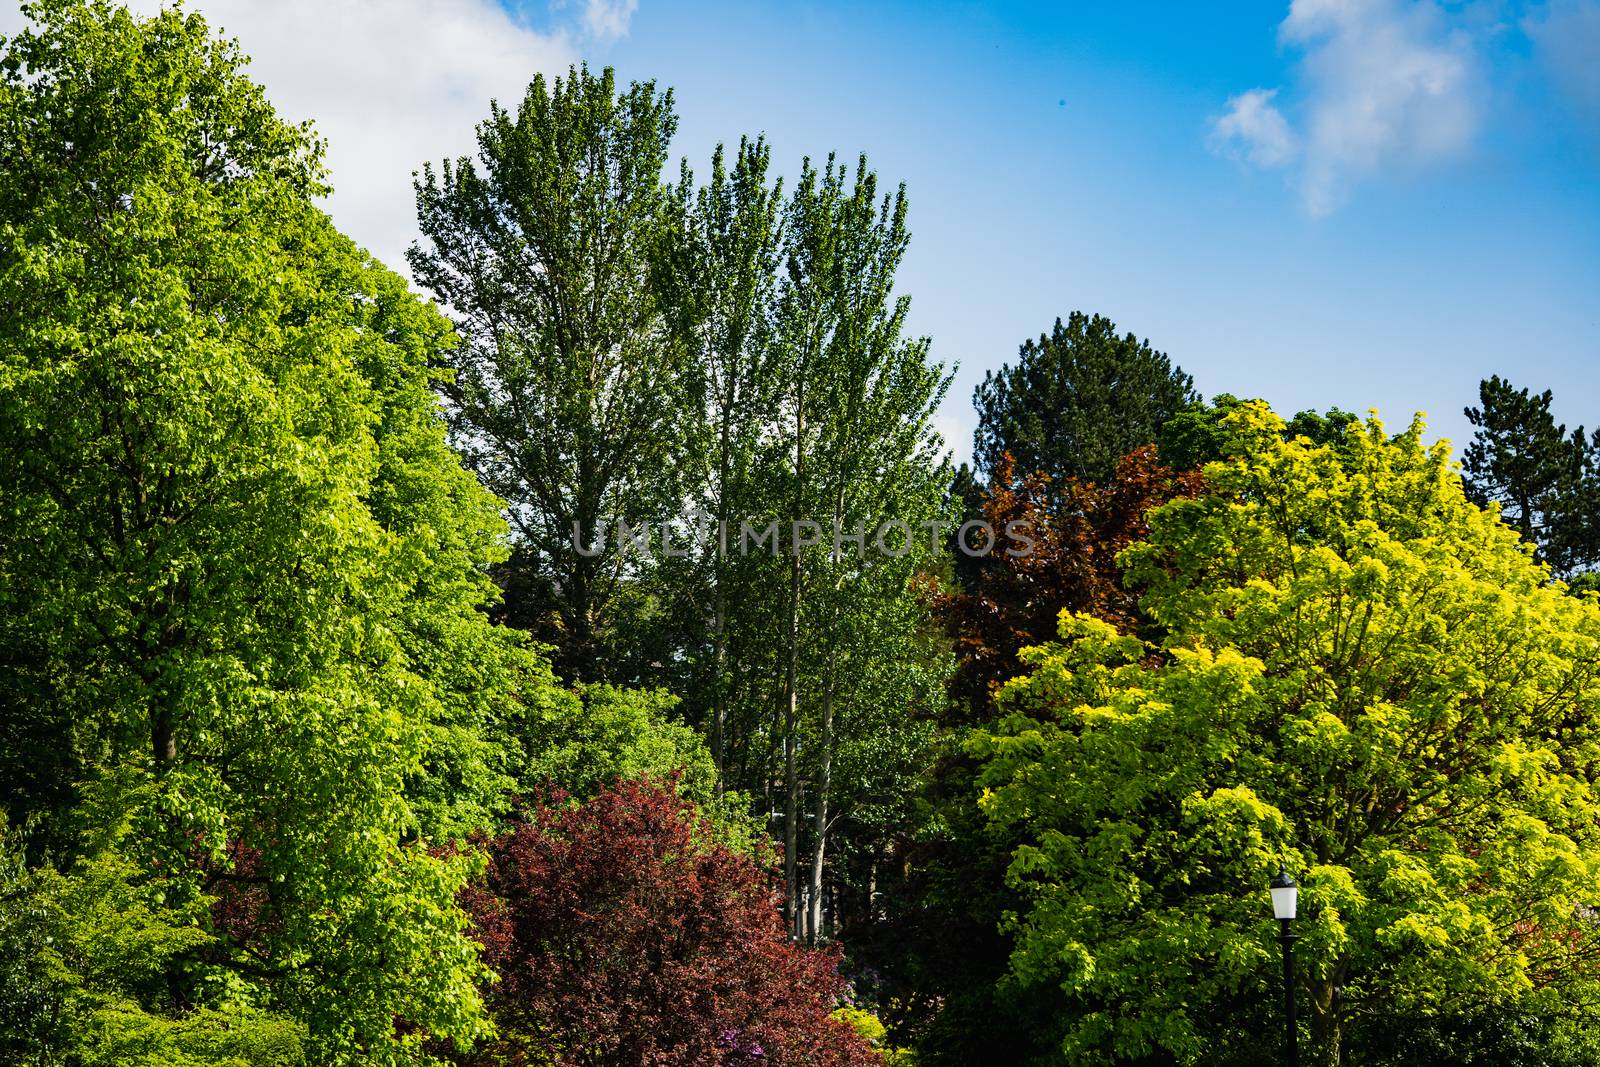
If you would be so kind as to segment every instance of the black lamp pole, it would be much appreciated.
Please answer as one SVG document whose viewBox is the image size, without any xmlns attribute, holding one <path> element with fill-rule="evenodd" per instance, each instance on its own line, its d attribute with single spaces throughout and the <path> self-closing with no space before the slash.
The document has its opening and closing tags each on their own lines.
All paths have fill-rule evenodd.
<svg viewBox="0 0 1600 1067">
<path fill-rule="evenodd" d="M 1290 931 L 1292 919 L 1280 919 L 1280 940 L 1282 945 L 1284 978 L 1284 1004 L 1286 1025 L 1285 1044 L 1286 1060 L 1290 1067 L 1299 1067 L 1298 1034 L 1294 985 L 1294 968 L 1292 946 L 1297 936 Z"/>
<path fill-rule="evenodd" d="M 1285 1027 L 1285 1056 L 1288 1067 L 1299 1067 L 1298 1035 L 1294 989 L 1293 943 L 1296 937 L 1291 931 L 1291 925 L 1297 910 L 1298 885 L 1284 867 L 1269 883 L 1274 914 L 1280 925 L 1280 939 L 1283 955 Z"/>
</svg>

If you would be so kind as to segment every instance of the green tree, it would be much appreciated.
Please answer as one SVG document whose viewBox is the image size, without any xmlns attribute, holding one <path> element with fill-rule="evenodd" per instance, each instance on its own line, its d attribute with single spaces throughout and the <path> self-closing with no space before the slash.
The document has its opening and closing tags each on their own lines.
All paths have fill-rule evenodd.
<svg viewBox="0 0 1600 1067">
<path fill-rule="evenodd" d="M 783 718 L 785 871 L 791 917 L 799 937 L 820 938 L 825 854 L 834 819 L 833 761 L 851 709 L 849 689 L 892 676 L 875 669 L 896 658 L 891 629 L 905 636 L 912 575 L 927 551 L 925 523 L 937 515 L 951 473 L 939 463 L 929 422 L 949 382 L 943 368 L 928 361 L 928 340 L 903 337 L 910 298 L 894 294 L 895 275 L 908 243 L 906 190 L 879 197 L 876 176 L 861 157 L 853 174 L 830 156 L 820 171 L 807 161 L 785 213 L 785 270 L 778 298 L 776 332 L 782 394 L 769 457 L 781 486 L 780 524 L 789 579 L 784 636 Z M 802 776 L 808 770 L 811 806 L 807 907 L 800 908 Z M 916 704 L 914 691 L 902 691 L 895 702 L 904 710 Z M 885 698 L 881 693 L 860 699 L 861 708 Z"/>
<path fill-rule="evenodd" d="M 577 680 L 604 680 L 612 675 L 606 652 L 616 621 L 617 598 L 630 574 L 628 556 L 618 548 L 620 522 L 634 528 L 672 514 L 679 505 L 684 416 L 700 402 L 683 394 L 695 380 L 662 315 L 653 278 L 664 238 L 672 232 L 673 200 L 660 176 L 676 121 L 670 92 L 657 94 L 652 83 L 635 83 L 619 94 L 611 69 L 596 77 L 584 66 L 549 84 L 537 75 L 514 115 L 492 104 L 490 117 L 478 127 L 478 158 L 425 166 L 416 184 L 419 227 L 426 240 L 408 252 L 415 277 L 453 314 L 462 343 L 448 359 L 455 375 L 444 384 L 455 444 L 486 485 L 505 501 L 518 541 L 522 602 L 509 607 L 555 648 L 559 673 Z"/>
<path fill-rule="evenodd" d="M 1223 392 L 1207 402 L 1194 404 L 1175 415 L 1163 425 L 1155 440 L 1163 463 L 1177 471 L 1191 470 L 1238 454 L 1245 444 L 1231 416 L 1250 401 Z M 1357 415 L 1332 406 L 1324 414 L 1308 409 L 1297 413 L 1285 424 L 1285 438 L 1305 437 L 1313 443 L 1340 446 L 1350 423 L 1359 420 Z"/>
<path fill-rule="evenodd" d="M 476 951 L 454 899 L 471 861 L 430 855 L 428 840 L 483 822 L 509 776 L 483 738 L 518 683 L 523 651 L 479 611 L 493 591 L 481 569 L 503 553 L 497 507 L 447 450 L 430 376 L 449 335 L 449 324 L 333 228 L 313 200 L 325 191 L 319 141 L 275 116 L 233 45 L 212 37 L 200 17 L 169 10 L 144 21 L 106 3 L 54 0 L 29 7 L 37 26 L 6 43 L 0 74 L 0 446 L 0 669 L 6 677 L 5 733 L 85 785 L 132 776 L 129 832 L 116 851 L 188 916 L 221 884 L 248 886 L 257 894 L 249 922 L 213 923 L 207 945 L 162 949 L 171 1013 L 187 1012 L 215 974 L 249 986 L 249 998 L 303 1025 L 313 1062 L 414 1062 L 425 1033 L 464 1042 L 481 1030 Z M 12 817 L 41 812 L 60 825 L 72 792 L 5 783 Z"/>
<path fill-rule="evenodd" d="M 1058 482 L 1072 476 L 1098 482 L 1111 477 L 1119 460 L 1138 447 L 1155 442 L 1164 423 L 1197 401 L 1190 376 L 1131 332 L 1118 337 L 1115 324 L 1100 316 L 1073 312 L 1065 323 L 1058 318 L 1051 332 L 1022 343 L 1017 362 L 988 373 L 973 394 L 979 420 L 974 440 L 974 464 L 983 482 L 991 481 L 1005 453 L 1012 454 L 1018 472 L 1042 471 Z"/>
<path fill-rule="evenodd" d="M 738 777 L 729 760 L 729 747 L 747 752 L 754 715 L 740 711 L 767 704 L 757 680 L 771 661 L 771 637 L 760 619 L 773 599 L 756 591 L 777 576 L 772 559 L 742 558 L 737 546 L 745 520 L 771 512 L 771 489 L 760 464 L 762 444 L 778 394 L 776 351 L 772 343 L 774 299 L 781 242 L 782 183 L 768 180 L 770 151 L 763 140 L 741 140 L 730 172 L 720 144 L 713 154 L 709 184 L 696 188 L 686 162 L 674 191 L 676 232 L 666 249 L 660 274 L 664 307 L 675 336 L 689 354 L 700 381 L 694 392 L 707 398 L 703 409 L 688 418 L 695 447 L 686 451 L 686 477 L 703 520 L 684 530 L 687 552 L 681 565 L 666 557 L 657 576 L 677 610 L 669 614 L 683 626 L 673 646 L 683 654 L 662 653 L 654 662 L 676 660 L 690 665 L 683 687 L 691 718 L 703 720 L 720 781 Z"/>
<path fill-rule="evenodd" d="M 518 774 L 520 789 L 526 794 L 550 784 L 583 801 L 620 778 L 649 778 L 660 781 L 678 773 L 684 796 L 706 806 L 713 801 L 716 775 L 701 737 L 670 716 L 678 699 L 663 690 L 647 691 L 621 689 L 604 683 L 588 683 L 571 690 L 551 687 L 520 709 L 523 746 Z"/>
<path fill-rule="evenodd" d="M 23 834 L 0 830 L 0 948 L 6 963 L 0 973 L 0 1052 L 9 1065 L 41 1067 L 65 1063 L 95 1067 L 304 1067 L 307 1034 L 295 1021 L 252 1004 L 247 987 L 213 972 L 181 1013 L 172 1009 L 171 977 L 217 946 L 217 936 L 207 931 L 211 898 L 183 896 L 175 907 L 167 904 L 164 882 L 147 874 L 119 850 L 128 833 L 131 794 L 110 783 L 87 805 L 90 822 L 67 871 L 24 865 Z"/>
<path fill-rule="evenodd" d="M 1593 818 L 1600 762 L 1600 605 L 1565 595 L 1519 547 L 1516 533 L 1467 501 L 1444 444 L 1424 448 L 1420 420 L 1393 439 L 1374 421 L 1348 429 L 1345 450 L 1284 437 L 1284 423 L 1257 403 L 1232 415 L 1241 453 L 1205 469 L 1209 492 L 1153 511 L 1149 541 L 1123 551 L 1122 562 L 1166 636 L 1158 648 L 1085 616 L 1063 616 L 1062 641 L 1030 652 L 1033 673 L 1002 691 L 1008 718 L 971 744 L 985 760 L 983 807 L 998 825 L 1027 833 L 1008 876 L 1029 903 L 1016 920 L 1015 983 L 1056 983 L 1070 998 L 1060 1046 L 1071 1063 L 1158 1054 L 1181 1062 L 1220 1061 L 1250 1045 L 1277 971 L 1264 886 L 1282 863 L 1302 882 L 1298 973 L 1321 1063 L 1336 1063 L 1350 1019 L 1458 1015 L 1509 1005 L 1534 1013 L 1593 1011 L 1593 887 L 1600 870 L 1600 831 Z"/>
<path fill-rule="evenodd" d="M 1570 433 L 1550 413 L 1551 391 L 1535 395 L 1495 375 L 1480 384 L 1480 406 L 1464 410 L 1476 433 L 1463 454 L 1462 469 L 1470 498 L 1482 505 L 1497 504 L 1504 517 L 1558 574 L 1571 577 L 1600 563 L 1600 430 L 1589 439 L 1581 426 Z"/>
</svg>

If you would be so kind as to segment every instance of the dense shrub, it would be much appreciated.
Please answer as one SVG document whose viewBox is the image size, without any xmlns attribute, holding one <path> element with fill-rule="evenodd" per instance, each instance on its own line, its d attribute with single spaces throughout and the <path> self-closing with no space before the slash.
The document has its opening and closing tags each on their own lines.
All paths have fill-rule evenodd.
<svg viewBox="0 0 1600 1067">
<path fill-rule="evenodd" d="M 830 1016 L 844 990 L 836 951 L 807 950 L 788 941 L 781 923 L 777 883 L 758 861 L 718 842 L 710 825 L 670 782 L 624 779 L 577 807 L 559 792 L 532 809 L 524 822 L 490 843 L 487 873 L 465 896 L 491 967 L 501 976 L 488 997 L 500 1038 L 465 1062 L 476 1064 L 749 1064 L 842 1067 L 880 1063 L 879 1057 L 851 1026 Z"/>
</svg>

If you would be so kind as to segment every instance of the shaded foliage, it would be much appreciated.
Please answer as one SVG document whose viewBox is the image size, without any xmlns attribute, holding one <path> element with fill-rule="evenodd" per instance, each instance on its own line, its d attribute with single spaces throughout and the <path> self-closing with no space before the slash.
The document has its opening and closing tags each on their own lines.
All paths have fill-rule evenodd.
<svg viewBox="0 0 1600 1067">
<path fill-rule="evenodd" d="M 1074 311 L 1065 322 L 1058 318 L 1051 332 L 1022 344 L 1017 362 L 988 373 L 973 394 L 979 420 L 974 440 L 974 465 L 981 478 L 992 481 L 1006 453 L 1012 456 L 1015 469 L 1024 473 L 1042 471 L 1060 488 L 1072 477 L 1096 481 L 1111 478 L 1122 456 L 1156 440 L 1163 424 L 1198 401 L 1190 376 L 1132 333 L 1119 336 L 1111 320 Z"/>
<path fill-rule="evenodd" d="M 1466 408 L 1465 415 L 1476 430 L 1462 457 L 1462 469 L 1469 496 L 1480 505 L 1498 504 L 1503 518 L 1563 577 L 1576 578 L 1600 563 L 1600 429 L 1588 437 L 1581 426 L 1570 432 L 1551 415 L 1552 392 L 1533 394 L 1526 388 L 1516 389 L 1510 382 L 1496 375 L 1480 383 L 1480 406 Z"/>
<path fill-rule="evenodd" d="M 1052 1041 L 1036 1022 L 1060 1011 L 1060 998 L 1043 989 L 1001 997 L 998 988 L 1007 970 L 1012 940 L 1001 928 L 1003 917 L 1020 903 L 1003 878 L 1017 840 L 989 828 L 974 802 L 979 792 L 976 763 L 951 740 L 994 718 L 993 695 L 1002 683 L 1026 669 L 1018 653 L 1054 632 L 1062 611 L 1091 611 L 1130 631 L 1144 625 L 1135 593 L 1123 587 L 1115 553 L 1146 535 L 1145 513 L 1173 498 L 1198 491 L 1198 474 L 1176 475 L 1158 462 L 1151 445 L 1124 456 L 1113 477 L 1098 485 L 1074 477 L 1053 492 L 1047 474 L 1016 474 L 1009 456 L 1002 457 L 995 481 L 979 495 L 979 516 L 998 531 L 1013 530 L 1016 555 L 1003 551 L 967 560 L 970 576 L 964 589 L 924 583 L 934 616 L 953 643 L 958 661 L 942 717 L 947 744 L 925 778 L 918 817 L 904 820 L 896 849 L 900 867 L 886 866 L 880 882 L 885 894 L 877 924 L 852 934 L 852 953 L 875 967 L 890 1020 L 903 1039 L 914 1039 L 927 1063 L 1024 1062 L 1046 1054 Z"/>
<path fill-rule="evenodd" d="M 1177 470 L 1189 470 L 1236 456 L 1245 445 L 1230 417 L 1250 401 L 1223 392 L 1204 403 L 1195 403 L 1166 422 L 1155 439 L 1162 462 Z M 1332 407 L 1321 413 L 1311 410 L 1300 411 L 1287 420 L 1283 432 L 1286 440 L 1303 437 L 1318 445 L 1327 444 L 1341 450 L 1346 428 L 1358 417 L 1337 407 Z"/>
</svg>

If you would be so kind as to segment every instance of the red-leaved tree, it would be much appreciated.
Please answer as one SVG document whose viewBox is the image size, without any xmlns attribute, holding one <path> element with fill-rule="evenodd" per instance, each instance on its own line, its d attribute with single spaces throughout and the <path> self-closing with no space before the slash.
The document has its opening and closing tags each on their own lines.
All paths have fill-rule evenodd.
<svg viewBox="0 0 1600 1067">
<path fill-rule="evenodd" d="M 866 1067 L 882 1060 L 853 1029 L 829 1016 L 844 990 L 836 951 L 808 950 L 789 942 L 780 919 L 777 881 L 760 863 L 715 841 L 710 825 L 668 783 L 624 779 L 581 806 L 557 794 L 530 810 L 525 822 L 490 843 L 486 877 L 464 894 L 489 964 L 501 978 L 487 993 L 500 1039 L 466 1061 L 476 1065 L 685 1065 L 769 1065 L 773 1067 Z"/>
<path fill-rule="evenodd" d="M 983 518 L 996 530 L 1008 530 L 1014 522 L 1031 531 L 1032 546 L 1009 546 L 1022 554 L 994 551 L 980 561 L 971 591 L 934 593 L 934 611 L 955 642 L 958 663 L 951 685 L 953 711 L 969 722 L 988 718 L 993 688 L 1023 671 L 1018 656 L 1020 649 L 1054 639 L 1061 610 L 1088 612 L 1128 631 L 1138 624 L 1137 593 L 1123 587 L 1115 555 L 1147 535 L 1146 514 L 1176 496 L 1195 495 L 1201 482 L 1198 472 L 1177 474 L 1160 463 L 1154 446 L 1145 446 L 1124 456 L 1110 479 L 1098 484 L 1072 478 L 1054 487 L 1044 473 L 1018 474 L 1008 453 L 1004 456 L 983 499 Z"/>
</svg>

